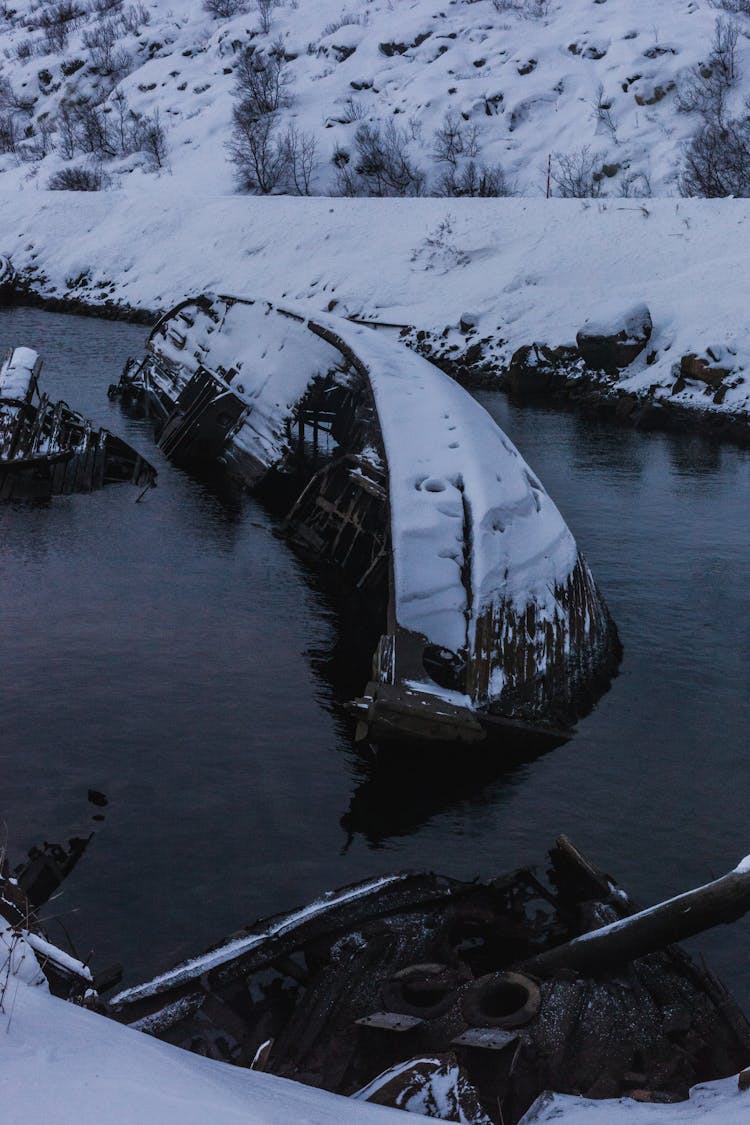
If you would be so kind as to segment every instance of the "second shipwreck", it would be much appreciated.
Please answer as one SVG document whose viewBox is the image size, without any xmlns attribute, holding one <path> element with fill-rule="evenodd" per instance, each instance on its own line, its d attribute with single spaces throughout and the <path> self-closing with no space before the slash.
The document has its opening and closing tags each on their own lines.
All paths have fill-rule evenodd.
<svg viewBox="0 0 750 1125">
<path fill-rule="evenodd" d="M 452 379 L 390 337 L 348 321 L 234 296 L 207 294 L 183 302 L 159 320 L 148 339 L 145 358 L 129 362 L 114 393 L 145 406 L 157 416 L 159 445 L 174 461 L 187 465 L 221 465 L 259 495 L 283 500 L 288 538 L 319 560 L 336 564 L 380 616 L 381 636 L 373 656 L 372 678 L 351 708 L 358 718 L 358 736 L 379 745 L 395 739 L 477 743 L 507 735 L 509 729 L 560 732 L 586 712 L 607 684 L 619 660 L 618 636 L 601 594 L 558 509 L 512 443 L 483 408 Z"/>
</svg>

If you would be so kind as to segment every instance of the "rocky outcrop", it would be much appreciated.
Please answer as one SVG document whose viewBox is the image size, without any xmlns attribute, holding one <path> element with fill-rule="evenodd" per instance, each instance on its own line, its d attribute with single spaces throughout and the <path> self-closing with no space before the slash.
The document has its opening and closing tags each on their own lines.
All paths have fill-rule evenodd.
<svg viewBox="0 0 750 1125">
<path fill-rule="evenodd" d="M 708 348 L 704 355 L 689 353 L 682 357 L 680 363 L 680 379 L 685 380 L 695 380 L 703 382 L 712 387 L 717 388 L 731 372 L 731 365 L 727 365 L 726 361 L 718 362 L 722 358 L 721 349 Z"/>
<path fill-rule="evenodd" d="M 589 368 L 614 372 L 626 367 L 643 351 L 652 334 L 652 319 L 646 304 L 639 303 L 627 308 L 614 308 L 597 317 L 587 319 L 577 334 L 576 339 L 580 353 Z"/>
<path fill-rule="evenodd" d="M 563 345 L 554 348 L 544 343 L 536 342 L 530 345 L 524 345 L 513 354 L 507 373 L 507 384 L 512 393 L 519 395 L 543 394 L 550 390 L 559 379 L 566 366 L 577 361 L 579 357 L 576 347 Z"/>
</svg>

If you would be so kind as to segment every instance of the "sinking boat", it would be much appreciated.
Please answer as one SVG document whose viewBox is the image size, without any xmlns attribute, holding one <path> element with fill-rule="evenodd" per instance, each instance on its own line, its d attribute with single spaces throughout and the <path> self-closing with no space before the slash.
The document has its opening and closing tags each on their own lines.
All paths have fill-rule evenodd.
<svg viewBox="0 0 750 1125">
<path fill-rule="evenodd" d="M 111 482 L 128 481 L 140 486 L 154 484 L 156 473 L 152 466 L 125 442 L 104 429 L 95 430 L 92 422 L 61 401 L 53 402 L 38 388 L 42 362 L 36 351 L 20 346 L 7 352 L 0 367 L 0 500 L 47 499 L 56 495 L 91 491 Z"/>
<path fill-rule="evenodd" d="M 721 879 L 641 913 L 623 889 L 561 836 L 550 853 L 549 883 L 527 868 L 488 881 L 468 883 L 429 874 L 394 874 L 340 889 L 303 908 L 234 933 L 220 945 L 114 997 L 103 1010 L 113 1018 L 174 1045 L 235 1065 L 258 1069 L 337 1093 L 474 1125 L 512 1125 L 546 1089 L 604 1099 L 630 1095 L 646 1102 L 682 1101 L 695 1083 L 735 1073 L 750 1058 L 750 1026 L 722 984 L 672 942 L 750 910 L 750 859 Z"/>
<path fill-rule="evenodd" d="M 265 302 L 210 294 L 182 302 L 158 322 L 148 338 L 145 358 L 127 363 L 119 384 L 110 391 L 145 407 L 157 417 L 159 446 L 183 465 L 219 465 L 257 493 L 283 499 L 289 540 L 317 560 L 336 564 L 379 612 L 382 624 L 369 683 L 353 705 L 359 737 L 381 745 L 393 739 L 478 743 L 513 730 L 546 730 L 557 735 L 588 709 L 608 683 L 620 657 L 616 630 L 591 574 L 556 506 L 506 435 L 466 391 L 424 359 L 370 328 Z"/>
</svg>

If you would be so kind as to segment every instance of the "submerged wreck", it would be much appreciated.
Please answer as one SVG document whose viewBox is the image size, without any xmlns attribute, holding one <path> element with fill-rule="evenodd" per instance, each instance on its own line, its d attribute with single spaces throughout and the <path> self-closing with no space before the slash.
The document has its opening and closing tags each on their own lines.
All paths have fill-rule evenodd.
<svg viewBox="0 0 750 1125">
<path fill-rule="evenodd" d="M 156 471 L 126 443 L 106 430 L 94 430 L 93 423 L 61 401 L 54 403 L 38 388 L 42 361 L 33 349 L 21 347 L 10 350 L 3 358 L 0 368 L 0 500 L 47 499 L 56 495 L 91 491 L 111 482 L 126 481 L 143 486 L 153 484 Z"/>
<path fill-rule="evenodd" d="M 480 742 L 514 728 L 559 731 L 588 709 L 607 684 L 620 656 L 616 631 L 590 572 L 556 506 L 505 434 L 466 391 L 422 358 L 371 329 L 330 317 L 308 315 L 265 302 L 208 294 L 183 302 L 161 319 L 149 335 L 143 360 L 129 361 L 113 393 L 150 410 L 157 418 L 159 446 L 181 465 L 219 465 L 253 491 L 284 505 L 288 539 L 316 560 L 336 564 L 379 616 L 381 637 L 373 657 L 372 678 L 352 708 L 358 719 L 358 736 L 380 744 L 395 738 Z"/>
<path fill-rule="evenodd" d="M 333 1092 L 471 1125 L 512 1125 L 545 1090 L 607 1098 L 626 1096 L 649 1102 L 682 1101 L 695 1083 L 736 1073 L 750 1059 L 750 1026 L 723 986 L 672 942 L 718 923 L 734 920 L 750 908 L 750 859 L 722 879 L 641 913 L 622 889 L 562 836 L 551 851 L 550 882 L 542 882 L 529 867 L 485 882 L 467 883 L 428 874 L 392 875 L 343 888 L 294 913 L 272 918 L 232 935 L 224 943 L 144 983 L 120 992 L 102 1010 L 113 1018 L 167 1042 L 237 1066 L 259 1069 Z"/>
</svg>

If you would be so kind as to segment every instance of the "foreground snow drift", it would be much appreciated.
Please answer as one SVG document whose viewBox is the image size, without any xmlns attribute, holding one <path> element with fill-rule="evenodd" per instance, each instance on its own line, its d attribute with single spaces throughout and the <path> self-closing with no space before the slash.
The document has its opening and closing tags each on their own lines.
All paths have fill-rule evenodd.
<svg viewBox="0 0 750 1125">
<path fill-rule="evenodd" d="M 694 1125 L 740 1125 L 750 1116 L 750 1092 L 739 1090 L 737 1076 L 718 1081 L 701 1084 L 691 1090 L 689 1101 L 668 1105 L 641 1104 L 631 1099 L 619 1099 L 615 1101 L 592 1100 L 568 1095 L 552 1094 L 544 1095 L 526 1114 L 519 1125 L 545 1125 L 550 1122 L 560 1125 Z"/>
</svg>

